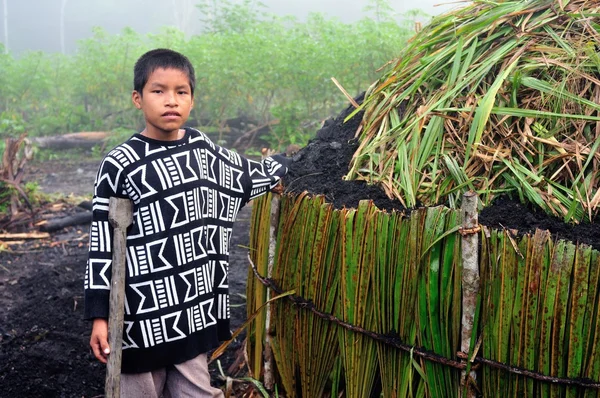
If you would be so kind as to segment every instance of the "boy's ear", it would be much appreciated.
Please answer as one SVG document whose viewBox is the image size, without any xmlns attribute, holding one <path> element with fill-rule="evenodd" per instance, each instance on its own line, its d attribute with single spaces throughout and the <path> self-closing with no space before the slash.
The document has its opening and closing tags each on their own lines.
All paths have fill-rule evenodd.
<svg viewBox="0 0 600 398">
<path fill-rule="evenodd" d="M 141 101 L 142 97 L 140 93 L 138 91 L 134 90 L 132 93 L 132 101 L 134 105 L 137 109 L 141 109 Z"/>
</svg>

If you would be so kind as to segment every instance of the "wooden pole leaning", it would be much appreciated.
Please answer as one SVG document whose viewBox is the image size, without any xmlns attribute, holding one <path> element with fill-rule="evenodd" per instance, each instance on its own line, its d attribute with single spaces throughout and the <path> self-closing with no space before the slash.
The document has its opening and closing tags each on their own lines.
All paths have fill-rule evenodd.
<svg viewBox="0 0 600 398">
<path fill-rule="evenodd" d="M 108 358 L 105 385 L 105 398 L 120 398 L 120 384 L 122 349 L 122 339 L 124 316 L 124 307 L 125 289 L 127 228 L 133 223 L 133 205 L 129 199 L 111 197 L 109 204 L 109 222 L 114 227 L 112 273 L 109 305 L 108 336 L 110 351 Z"/>
<path fill-rule="evenodd" d="M 462 353 L 468 356 L 471 350 L 471 346 L 473 331 L 476 326 L 474 322 L 480 283 L 478 250 L 480 229 L 478 219 L 478 196 L 475 192 L 469 191 L 463 195 L 461 208 L 462 226 L 460 233 L 462 237 L 461 241 L 462 255 L 462 316 L 461 349 Z M 458 395 L 469 398 L 476 396 L 471 384 L 475 382 L 476 375 L 474 371 L 469 372 L 463 371 L 461 381 L 461 392 L 467 393 Z M 476 348 L 473 350 L 476 355 Z"/>
<path fill-rule="evenodd" d="M 266 330 L 265 337 L 264 360 L 264 382 L 265 388 L 269 391 L 273 391 L 275 383 L 274 368 L 274 361 L 272 349 L 272 304 L 268 304 L 266 310 L 265 328 Z M 267 277 L 272 278 L 274 264 L 276 251 L 278 230 L 280 215 L 280 210 L 281 198 L 279 194 L 273 193 L 271 204 L 270 218 L 269 241 L 268 268 Z M 267 287 L 266 301 L 270 300 L 271 296 L 271 289 Z"/>
</svg>

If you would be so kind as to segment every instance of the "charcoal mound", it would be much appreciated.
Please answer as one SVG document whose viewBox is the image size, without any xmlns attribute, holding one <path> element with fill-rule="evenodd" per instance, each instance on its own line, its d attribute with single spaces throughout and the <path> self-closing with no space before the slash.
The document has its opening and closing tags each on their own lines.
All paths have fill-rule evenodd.
<svg viewBox="0 0 600 398">
<path fill-rule="evenodd" d="M 356 208 L 360 200 L 372 200 L 379 209 L 388 211 L 404 209 L 400 201 L 388 198 L 384 191 L 380 187 L 368 184 L 364 181 L 347 181 L 342 179 L 348 172 L 348 167 L 354 153 L 358 147 L 359 143 L 355 136 L 364 112 L 359 112 L 346 122 L 343 121 L 354 111 L 354 106 L 349 106 L 335 118 L 327 120 L 311 141 L 294 155 L 292 164 L 284 182 L 286 192 L 299 193 L 306 191 L 315 195 L 323 195 L 336 209 L 347 208 Z M 354 99 L 360 104 L 364 98 L 364 93 Z"/>
<path fill-rule="evenodd" d="M 356 208 L 360 200 L 371 199 L 379 209 L 389 211 L 396 210 L 408 213 L 411 209 L 405 209 L 400 201 L 389 198 L 379 186 L 369 184 L 364 181 L 347 181 L 342 178 L 346 175 L 353 155 L 359 144 L 355 136 L 363 116 L 361 111 L 345 122 L 343 121 L 354 111 L 354 107 L 349 106 L 336 117 L 326 121 L 313 140 L 295 154 L 288 174 L 284 180 L 286 192 L 296 193 L 307 192 L 314 195 L 322 195 L 336 208 Z M 547 230 L 556 238 L 589 245 L 600 251 L 600 229 L 596 221 L 592 223 L 570 224 L 564 223 L 561 219 L 547 215 L 544 211 L 505 196 L 498 198 L 481 212 L 479 219 L 481 224 L 498 229 L 516 229 L 520 235 L 533 232 L 537 229 Z M 364 98 L 364 93 L 354 99 L 360 104 Z"/>
<path fill-rule="evenodd" d="M 600 227 L 598 224 L 598 217 L 595 218 L 593 223 L 572 224 L 563 222 L 560 218 L 550 216 L 543 211 L 535 208 L 528 204 L 523 204 L 514 199 L 503 196 L 497 199 L 489 206 L 483 209 L 479 216 L 480 223 L 487 226 L 498 229 L 517 229 L 519 234 L 532 233 L 537 229 L 543 230 L 547 230 L 557 239 L 564 239 L 576 243 L 587 244 L 600 251 Z"/>
</svg>

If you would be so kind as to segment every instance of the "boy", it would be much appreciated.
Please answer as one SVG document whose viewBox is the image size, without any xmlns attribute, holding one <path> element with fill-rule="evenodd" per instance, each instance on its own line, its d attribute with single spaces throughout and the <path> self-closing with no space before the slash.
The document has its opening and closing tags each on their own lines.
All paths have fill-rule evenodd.
<svg viewBox="0 0 600 398">
<path fill-rule="evenodd" d="M 167 49 L 155 49 L 144 54 L 135 65 L 132 99 L 135 106 L 143 112 L 146 123 L 145 129 L 111 151 L 103 160 L 96 179 L 88 265 L 85 278 L 85 318 L 93 321 L 90 344 L 95 356 L 104 364 L 110 352 L 107 340 L 107 325 L 112 253 L 112 229 L 108 221 L 108 203 L 111 196 L 130 198 L 134 205 L 134 221 L 127 233 L 127 266 L 121 386 L 122 397 L 200 396 L 222 396 L 221 391 L 211 387 L 205 353 L 231 337 L 229 326 L 228 266 L 229 244 L 233 223 L 239 210 L 250 200 L 275 187 L 286 172 L 288 159 L 274 155 L 260 162 L 251 161 L 212 143 L 203 133 L 183 126 L 193 106 L 195 82 L 194 68 L 185 56 Z"/>
</svg>

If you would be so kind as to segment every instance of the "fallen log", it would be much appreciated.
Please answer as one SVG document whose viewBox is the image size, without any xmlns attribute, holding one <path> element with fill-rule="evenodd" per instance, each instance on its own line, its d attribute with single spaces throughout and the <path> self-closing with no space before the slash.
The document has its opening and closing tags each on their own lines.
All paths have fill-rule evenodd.
<svg viewBox="0 0 600 398">
<path fill-rule="evenodd" d="M 86 224 L 90 224 L 92 219 L 92 212 L 86 211 L 84 212 L 77 213 L 71 216 L 51 220 L 38 224 L 41 231 L 49 232 L 53 232 L 70 226 Z"/>
<path fill-rule="evenodd" d="M 82 208 L 86 210 L 92 211 L 93 209 L 93 202 L 91 201 L 83 201 L 77 205 L 79 206 L 78 207 Z"/>
<path fill-rule="evenodd" d="M 59 149 L 71 149 L 75 148 L 86 149 L 90 149 L 95 146 L 103 144 L 110 134 L 107 132 L 79 132 L 77 133 L 70 133 L 57 136 L 39 137 L 32 138 L 31 141 L 40 148 Z"/>
</svg>

